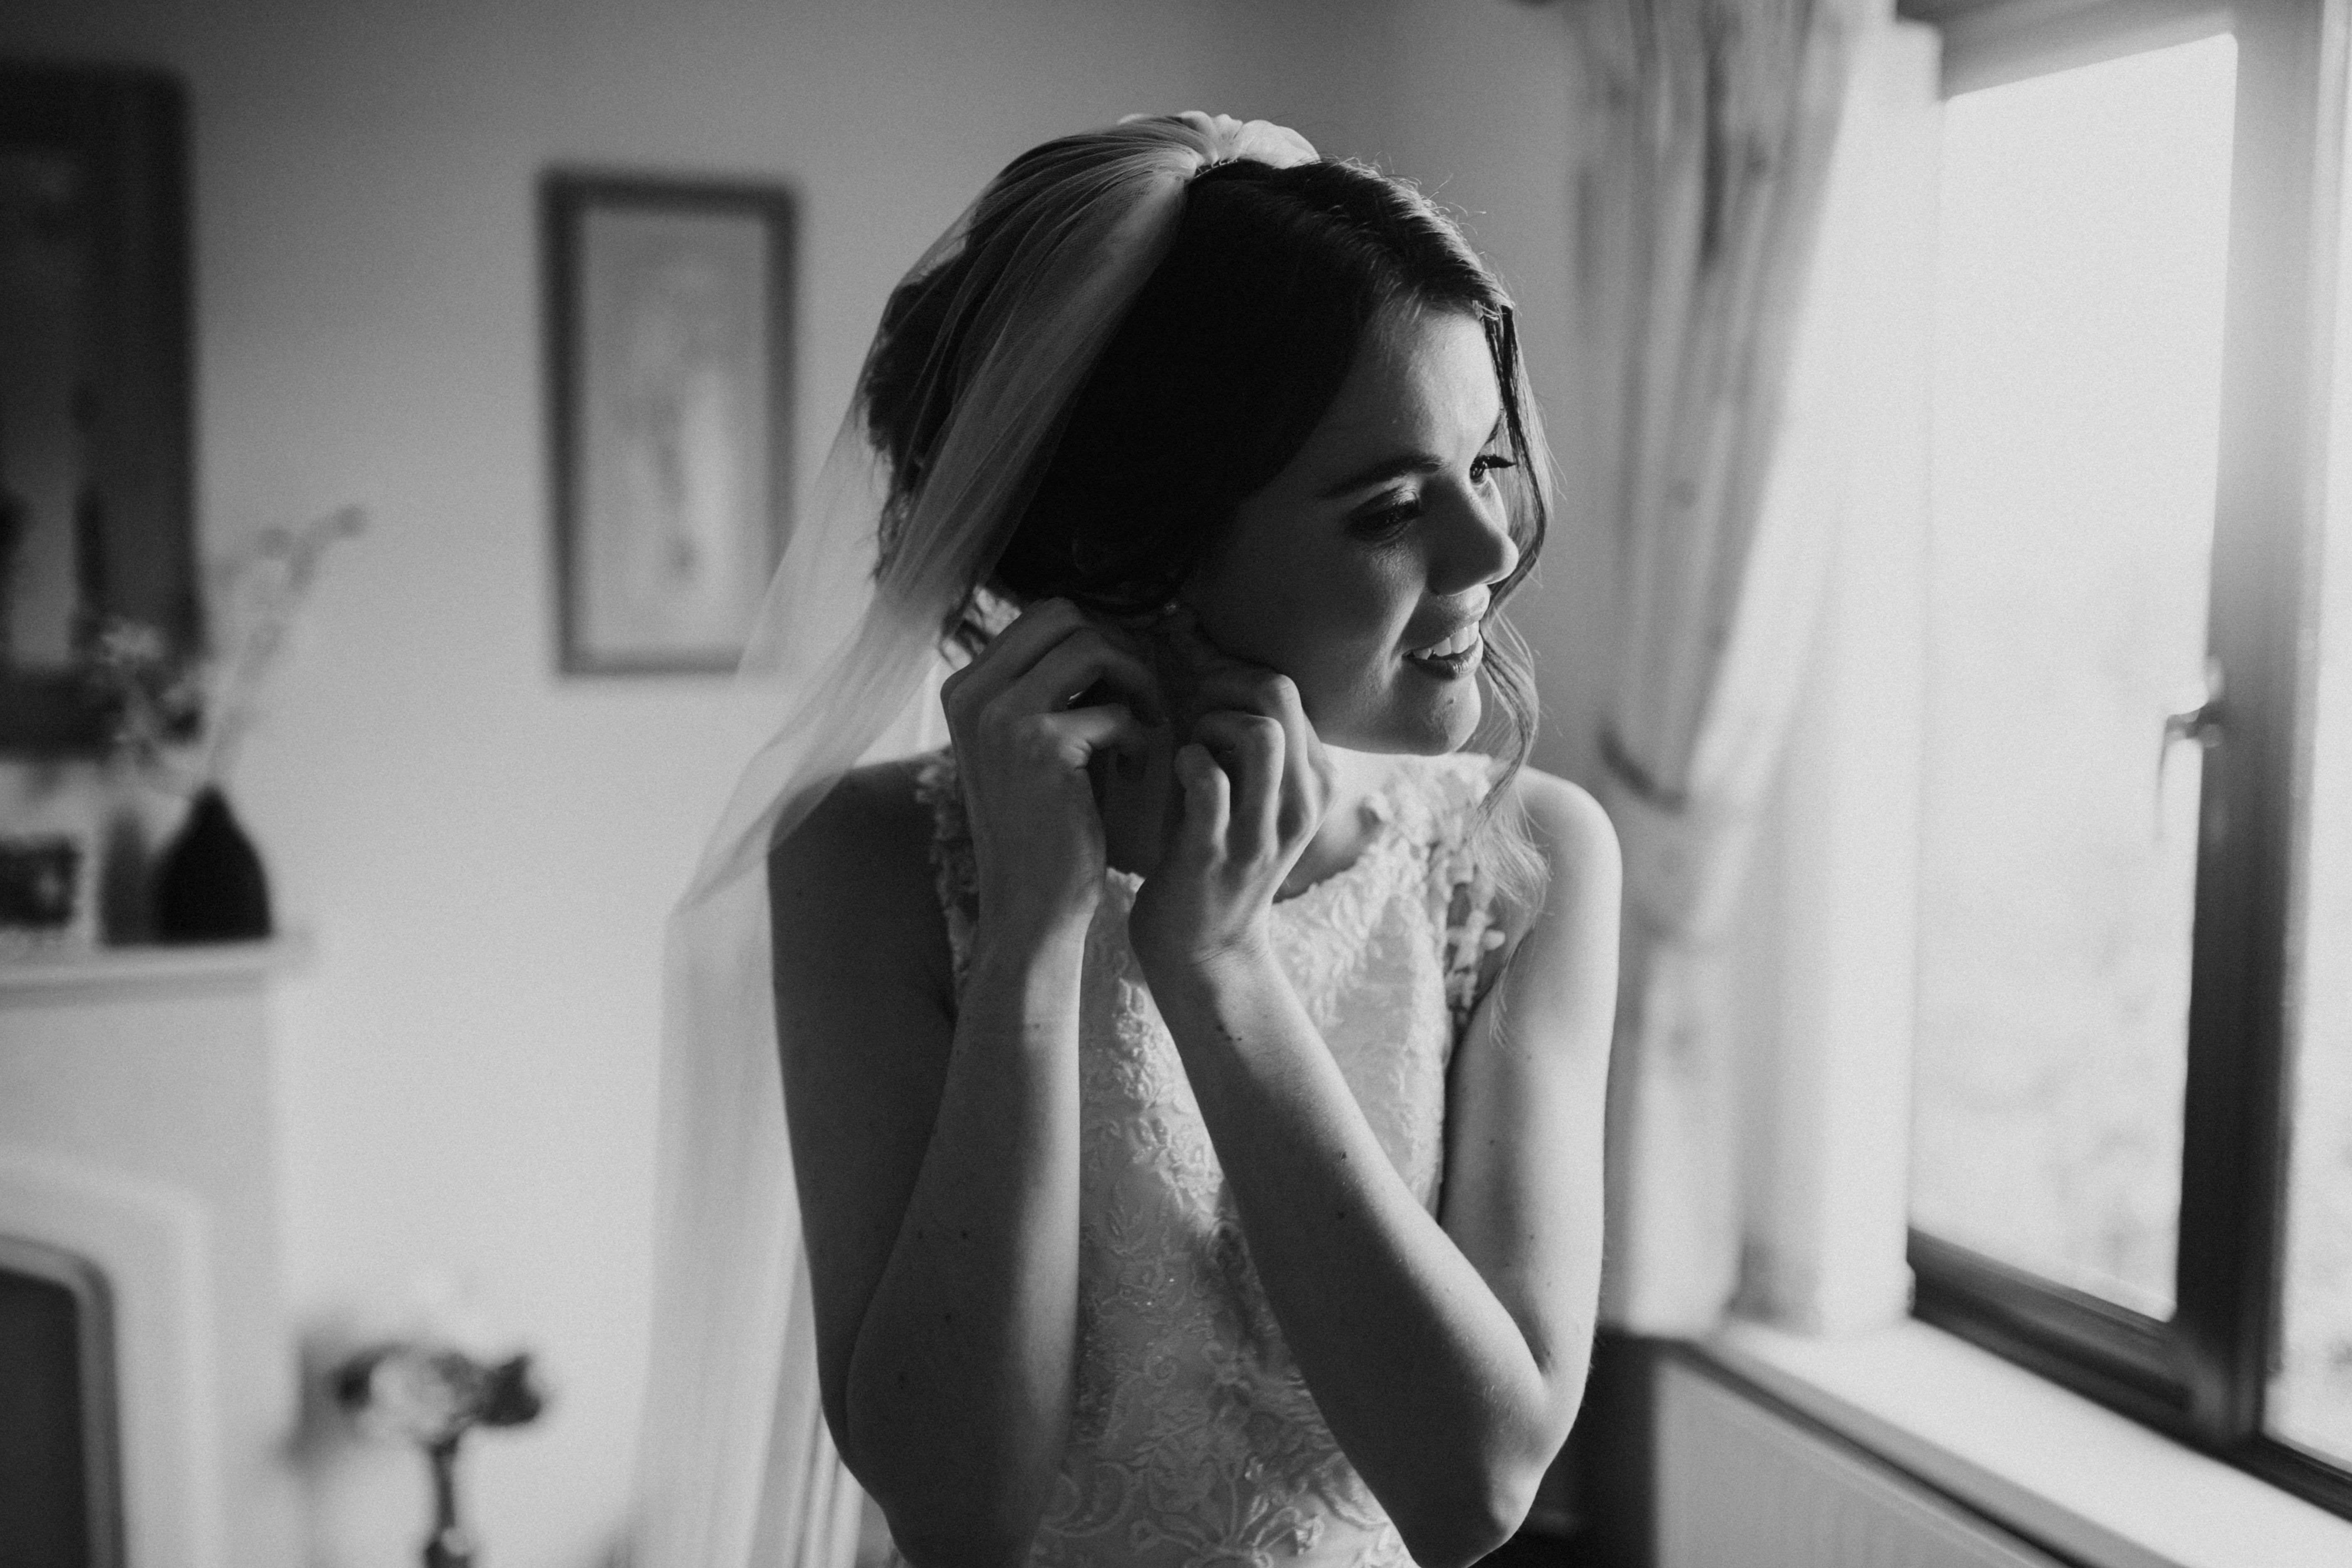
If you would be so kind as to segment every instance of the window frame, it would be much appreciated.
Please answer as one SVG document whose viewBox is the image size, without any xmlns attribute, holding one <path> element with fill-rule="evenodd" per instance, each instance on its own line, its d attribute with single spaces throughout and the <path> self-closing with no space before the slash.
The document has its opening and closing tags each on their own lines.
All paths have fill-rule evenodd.
<svg viewBox="0 0 2352 1568">
<path fill-rule="evenodd" d="M 2262 1423 L 2283 1295 L 2288 1053 L 2294 1038 L 2289 972 L 2299 820 L 2311 750 L 2298 721 L 2310 707 L 2335 282 L 2348 0 L 2243 0 L 2224 9 L 2203 0 L 1897 0 L 1897 15 L 1937 26 L 1944 38 L 1943 96 L 2230 30 L 2237 37 L 2238 64 L 2209 649 L 2224 675 L 2217 712 L 2222 741 L 2203 752 L 2174 1317 L 2162 1322 L 1916 1229 L 1908 1232 L 1916 1316 L 2344 1516 L 2352 1518 L 2352 1473 L 2266 1434 Z"/>
</svg>

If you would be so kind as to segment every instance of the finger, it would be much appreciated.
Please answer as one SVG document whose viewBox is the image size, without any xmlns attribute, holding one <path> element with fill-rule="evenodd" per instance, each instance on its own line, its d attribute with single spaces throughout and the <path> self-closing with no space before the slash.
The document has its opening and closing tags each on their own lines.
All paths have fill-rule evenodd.
<svg viewBox="0 0 2352 1568">
<path fill-rule="evenodd" d="M 1288 677 L 1263 667 L 1237 666 L 1211 676 L 1193 695 L 1193 712 L 1226 708 L 1261 715 L 1280 724 L 1285 733 L 1286 764 L 1297 793 L 1297 806 L 1300 813 L 1319 816 L 1319 802 L 1328 792 L 1328 759 L 1307 714 L 1297 686 Z"/>
<path fill-rule="evenodd" d="M 1203 717 L 1193 728 L 1192 739 L 1207 747 L 1232 781 L 1229 835 L 1235 858 L 1256 858 L 1275 854 L 1280 847 L 1280 819 L 1284 791 L 1286 736 L 1282 726 L 1276 721 L 1255 714 L 1224 709 Z"/>
<path fill-rule="evenodd" d="M 1029 606 L 1013 624 L 995 636 L 972 662 L 953 673 L 942 685 L 942 698 L 951 710 L 976 710 L 1030 669 L 1047 652 L 1087 625 L 1083 613 L 1066 599 L 1047 599 Z"/>
<path fill-rule="evenodd" d="M 1183 790 L 1184 808 L 1173 847 L 1177 854 L 1206 865 L 1219 858 L 1230 819 L 1230 781 L 1205 747 L 1194 742 L 1181 748 L 1174 758 L 1174 771 Z"/>
<path fill-rule="evenodd" d="M 1036 715 L 1030 721 L 1065 764 L 1073 769 L 1083 769 L 1097 755 L 1107 752 L 1139 751 L 1149 744 L 1150 731 L 1124 704 L 1105 704 L 1060 712 Z"/>
<path fill-rule="evenodd" d="M 1157 679 L 1142 659 L 1087 629 L 1072 635 L 1043 655 L 1021 678 L 1006 688 L 1001 695 L 1015 708 L 1024 711 L 1053 711 L 1069 708 L 1076 700 L 1091 696 L 1126 702 L 1146 722 L 1161 722 L 1165 716 Z"/>
</svg>

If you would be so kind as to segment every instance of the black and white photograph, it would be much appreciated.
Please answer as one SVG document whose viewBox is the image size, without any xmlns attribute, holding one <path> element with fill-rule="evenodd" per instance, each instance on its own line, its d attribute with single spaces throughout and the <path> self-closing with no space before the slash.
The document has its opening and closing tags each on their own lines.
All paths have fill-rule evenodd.
<svg viewBox="0 0 2352 1568">
<path fill-rule="evenodd" d="M 20 0 L 0 10 L 0 1568 L 2352 1568 L 2352 0 Z"/>
</svg>

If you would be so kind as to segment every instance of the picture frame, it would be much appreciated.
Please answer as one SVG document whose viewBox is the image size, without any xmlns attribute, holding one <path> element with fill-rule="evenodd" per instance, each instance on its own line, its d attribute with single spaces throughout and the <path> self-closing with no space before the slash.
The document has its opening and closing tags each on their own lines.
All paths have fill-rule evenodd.
<svg viewBox="0 0 2352 1568">
<path fill-rule="evenodd" d="M 560 669 L 568 676 L 728 672 L 735 668 L 790 530 L 797 196 L 782 184 L 553 170 L 543 176 L 541 198 Z"/>
<path fill-rule="evenodd" d="M 167 658 L 195 657 L 204 646 L 194 520 L 194 352 L 187 93 L 176 75 L 148 69 L 0 60 L 0 755 L 47 758 L 103 753 L 110 742 L 110 718 L 91 698 L 89 666 L 94 643 L 108 626 L 132 626 L 152 636 Z"/>
<path fill-rule="evenodd" d="M 89 951 L 97 945 L 99 843 L 89 825 L 49 823 L 21 831 L 15 827 L 0 832 L 0 962 Z"/>
</svg>

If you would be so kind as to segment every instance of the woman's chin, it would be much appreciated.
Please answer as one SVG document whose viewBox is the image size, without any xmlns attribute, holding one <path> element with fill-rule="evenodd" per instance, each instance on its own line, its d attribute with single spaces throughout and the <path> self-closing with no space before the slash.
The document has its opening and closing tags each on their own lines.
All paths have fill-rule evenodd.
<svg viewBox="0 0 2352 1568">
<path fill-rule="evenodd" d="M 1358 752 L 1393 754 L 1441 755 L 1461 750 L 1475 734 L 1483 712 L 1475 681 L 1465 681 L 1462 694 L 1449 694 L 1434 702 L 1397 703 L 1378 713 L 1367 715 L 1355 722 L 1317 725 L 1326 743 Z"/>
</svg>

